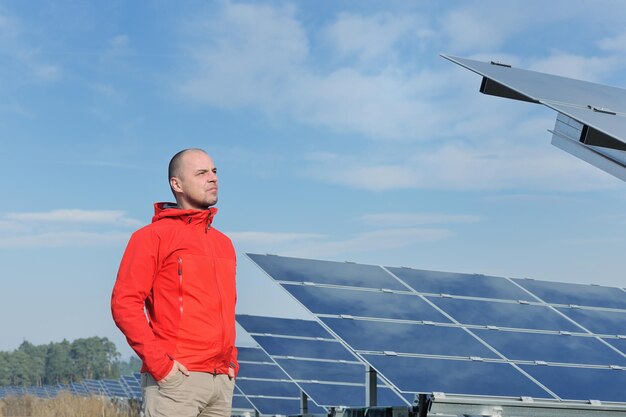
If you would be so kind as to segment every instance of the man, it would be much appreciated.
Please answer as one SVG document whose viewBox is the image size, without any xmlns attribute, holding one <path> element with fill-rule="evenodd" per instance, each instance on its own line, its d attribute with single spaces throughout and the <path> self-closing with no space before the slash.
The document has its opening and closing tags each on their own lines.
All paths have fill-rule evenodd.
<svg viewBox="0 0 626 417">
<path fill-rule="evenodd" d="M 113 291 L 111 305 L 114 320 L 142 361 L 142 385 L 144 389 L 144 412 L 146 417 L 165 416 L 187 417 L 208 416 L 230 416 L 235 377 L 238 370 L 235 343 L 235 313 L 236 291 L 235 282 L 236 256 L 230 239 L 210 225 L 215 215 L 218 189 L 217 171 L 210 156 L 202 149 L 186 149 L 176 154 L 169 163 L 169 183 L 177 203 L 156 203 L 152 223 L 135 232 L 131 237 L 122 259 Z"/>
</svg>

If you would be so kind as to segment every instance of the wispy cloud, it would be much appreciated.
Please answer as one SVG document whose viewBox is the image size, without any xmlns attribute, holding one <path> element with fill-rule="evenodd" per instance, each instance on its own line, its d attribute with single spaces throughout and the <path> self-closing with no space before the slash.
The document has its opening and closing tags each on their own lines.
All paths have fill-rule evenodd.
<svg viewBox="0 0 626 417">
<path fill-rule="evenodd" d="M 131 232 L 142 224 L 140 221 L 127 217 L 123 211 L 104 210 L 60 209 L 43 212 L 15 212 L 0 214 L 0 247 L 7 248 L 77 246 L 90 245 L 105 245 L 113 243 L 121 243 L 127 240 Z"/>
<path fill-rule="evenodd" d="M 331 240 L 319 242 L 312 242 L 305 244 L 284 249 L 281 253 L 285 255 L 293 256 L 314 257 L 330 257 L 334 258 L 355 253 L 370 252 L 374 247 L 377 252 L 405 247 L 416 244 L 444 240 L 454 235 L 450 230 L 445 229 L 423 228 L 391 228 L 356 234 L 352 237 L 347 239 Z"/>
<path fill-rule="evenodd" d="M 394 224 L 396 219 L 392 219 L 390 214 L 386 224 L 379 224 L 382 229 L 355 234 L 350 237 L 342 239 L 327 235 L 314 233 L 291 233 L 248 231 L 227 233 L 233 240 L 238 251 L 245 252 L 273 253 L 293 256 L 316 257 L 334 257 L 369 251 L 373 248 L 377 251 L 381 251 L 399 248 L 427 242 L 440 241 L 453 236 L 453 232 L 444 228 L 424 228 L 412 227 L 416 224 L 401 225 Z M 370 220 L 365 216 L 364 223 Z M 460 221 L 456 217 L 454 221 Z"/>
<path fill-rule="evenodd" d="M 327 237 L 326 235 L 310 233 L 292 233 L 270 232 L 248 231 L 242 232 L 229 232 L 228 236 L 235 241 L 236 244 L 247 245 L 260 245 L 292 244 L 294 243 L 306 241 L 323 239 Z"/>
<path fill-rule="evenodd" d="M 32 222 L 61 223 L 81 223 L 104 224 L 117 224 L 127 226 L 138 226 L 142 224 L 140 221 L 126 217 L 123 211 L 105 210 L 96 210 L 66 209 L 61 209 L 44 212 L 5 213 L 2 217 L 9 220 Z"/>
<path fill-rule="evenodd" d="M 431 224 L 466 223 L 481 222 L 481 217 L 473 215 L 452 214 L 438 213 L 377 213 L 375 214 L 368 214 L 361 216 L 359 220 L 365 224 L 370 225 L 376 225 L 380 227 L 410 227 L 418 225 Z"/>
<path fill-rule="evenodd" d="M 122 243 L 127 241 L 130 235 L 130 232 L 125 233 L 121 232 L 80 232 L 53 232 L 23 235 L 13 236 L 0 236 L 0 248 L 9 248 L 13 249 L 17 248 L 50 247 L 73 247 L 105 245 L 115 243 Z"/>
</svg>

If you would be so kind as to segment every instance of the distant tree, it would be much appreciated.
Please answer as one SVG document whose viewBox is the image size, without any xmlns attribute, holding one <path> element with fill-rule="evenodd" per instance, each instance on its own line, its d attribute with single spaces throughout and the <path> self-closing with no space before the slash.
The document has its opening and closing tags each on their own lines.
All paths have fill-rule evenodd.
<svg viewBox="0 0 626 417">
<path fill-rule="evenodd" d="M 12 372 L 11 365 L 10 360 L 11 362 L 11 353 L 7 352 L 0 352 L 0 386 L 6 386 L 11 384 Z"/>
<path fill-rule="evenodd" d="M 119 361 L 118 366 L 120 375 L 129 375 L 135 372 L 139 372 L 141 370 L 142 362 L 137 356 L 133 355 L 129 359 L 128 361 Z"/>
<path fill-rule="evenodd" d="M 36 346 L 29 342 L 25 341 L 13 352 L 0 352 L 0 386 L 12 385 L 31 386 L 39 386 L 43 384 L 69 383 L 87 378 L 92 379 L 119 378 L 120 356 L 114 344 L 106 338 L 92 337 L 88 338 L 78 339 L 70 343 L 66 339 L 59 343 L 52 343 Z M 138 369 L 140 365 L 133 362 L 132 366 Z"/>
<path fill-rule="evenodd" d="M 70 355 L 73 361 L 74 369 L 74 375 L 80 379 L 86 378 L 91 379 L 119 378 L 119 370 L 117 364 L 120 355 L 117 351 L 114 343 L 105 338 L 91 337 L 92 338 L 77 339 L 71 344 Z"/>
<path fill-rule="evenodd" d="M 22 352 L 28 356 L 29 360 L 28 380 L 29 379 L 28 385 L 35 386 L 41 386 L 45 376 L 45 366 L 47 349 L 45 345 L 37 346 L 33 345 L 31 342 L 23 341 L 21 345 L 18 347 L 17 352 Z"/>
<path fill-rule="evenodd" d="M 66 384 L 73 382 L 73 366 L 70 354 L 71 346 L 69 342 L 65 339 L 59 343 L 50 343 L 47 348 L 45 366 L 45 376 L 44 383 L 50 385 L 61 383 Z"/>
<path fill-rule="evenodd" d="M 18 350 L 15 350 L 9 357 L 9 364 L 11 376 L 10 381 L 10 385 L 27 386 L 32 385 L 32 381 L 34 378 L 35 373 L 30 365 L 30 358 L 26 352 Z"/>
</svg>

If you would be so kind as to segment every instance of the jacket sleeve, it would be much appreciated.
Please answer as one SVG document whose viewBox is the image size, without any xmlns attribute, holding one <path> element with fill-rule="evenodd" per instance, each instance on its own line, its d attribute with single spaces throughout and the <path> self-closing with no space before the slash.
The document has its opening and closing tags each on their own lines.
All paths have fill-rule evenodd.
<svg viewBox="0 0 626 417">
<path fill-rule="evenodd" d="M 144 310 L 145 302 L 151 293 L 157 265 L 159 244 L 158 238 L 148 227 L 139 230 L 132 235 L 124 253 L 113 290 L 111 300 L 111 308 L 114 321 L 126 337 L 130 346 L 142 360 L 149 373 L 158 381 L 164 378 L 172 368 L 173 364 L 172 360 L 156 338 L 149 324 Z"/>
<path fill-rule="evenodd" d="M 237 376 L 239 369 L 239 365 L 237 359 L 238 351 L 236 346 L 233 346 L 231 353 L 230 366 L 230 367 L 234 369 L 234 373 L 236 377 Z"/>
</svg>

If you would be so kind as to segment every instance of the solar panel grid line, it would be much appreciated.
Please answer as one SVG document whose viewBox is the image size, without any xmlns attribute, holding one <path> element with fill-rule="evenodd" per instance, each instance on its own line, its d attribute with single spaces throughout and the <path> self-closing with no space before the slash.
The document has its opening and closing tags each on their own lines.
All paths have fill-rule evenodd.
<svg viewBox="0 0 626 417">
<path fill-rule="evenodd" d="M 313 287 L 335 289 L 346 289 L 367 292 L 380 292 L 400 294 L 410 294 L 414 292 L 407 290 L 397 290 L 386 288 L 365 287 L 359 286 L 340 285 L 332 284 L 325 284 L 313 282 L 306 282 L 284 281 L 276 280 L 277 284 L 289 286 L 291 285 L 298 286 Z"/>
<path fill-rule="evenodd" d="M 334 339 L 327 338 L 311 337 L 297 336 L 281 334 L 276 333 L 256 332 L 247 332 L 252 336 L 263 336 L 278 337 L 288 339 L 310 340 L 319 341 L 334 342 L 338 342 Z"/>
<path fill-rule="evenodd" d="M 289 356 L 281 355 L 271 355 L 275 359 L 291 359 L 301 361 L 306 361 L 322 363 L 328 363 L 351 364 L 361 364 L 363 363 L 357 360 L 353 361 L 341 360 L 337 360 L 318 358 L 305 357 L 288 355 Z"/>
</svg>

